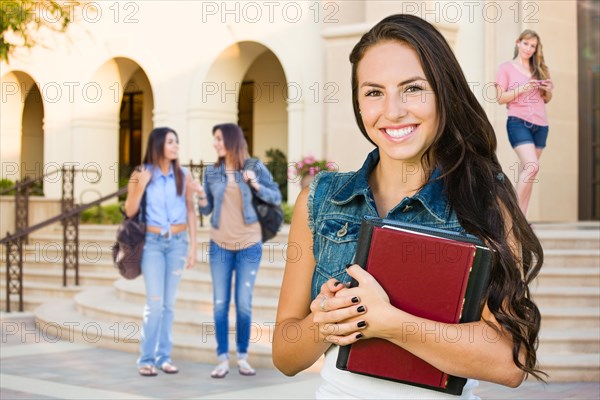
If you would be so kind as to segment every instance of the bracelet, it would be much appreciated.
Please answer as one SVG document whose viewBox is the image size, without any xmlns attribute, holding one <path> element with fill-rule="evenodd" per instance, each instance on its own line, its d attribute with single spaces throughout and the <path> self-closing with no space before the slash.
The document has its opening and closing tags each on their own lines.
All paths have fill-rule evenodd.
<svg viewBox="0 0 600 400">
<path fill-rule="evenodd" d="M 204 197 L 198 197 L 198 200 L 205 200 L 208 198 Z"/>
</svg>

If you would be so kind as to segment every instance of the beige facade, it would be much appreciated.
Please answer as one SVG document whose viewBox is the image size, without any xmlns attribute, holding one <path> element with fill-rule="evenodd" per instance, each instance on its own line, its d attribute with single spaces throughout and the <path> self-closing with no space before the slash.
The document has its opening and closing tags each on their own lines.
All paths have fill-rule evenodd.
<svg viewBox="0 0 600 400">
<path fill-rule="evenodd" d="M 291 162 L 309 154 L 335 161 L 341 170 L 358 169 L 371 147 L 357 129 L 352 111 L 348 54 L 361 35 L 383 17 L 393 13 L 410 12 L 432 21 L 450 42 L 475 93 L 496 129 L 499 144 L 498 155 L 508 176 L 516 171 L 517 159 L 505 136 L 506 109 L 493 102 L 493 90 L 489 89 L 500 63 L 511 58 L 515 39 L 524 28 L 535 29 L 542 38 L 547 62 L 556 86 L 553 101 L 549 104 L 550 134 L 528 215 L 532 221 L 571 221 L 577 219 L 578 136 L 577 71 L 577 13 L 575 1 L 354 1 L 211 2 L 207 1 L 99 2 L 74 10 L 76 21 L 64 35 L 40 33 L 43 45 L 15 52 L 9 64 L 1 64 L 0 78 L 2 87 L 0 141 L 3 178 L 14 180 L 37 168 L 47 172 L 66 161 L 102 172 L 98 183 L 92 174 L 78 175 L 76 186 L 79 201 L 85 202 L 117 190 L 117 165 L 119 161 L 119 132 L 125 93 L 142 93 L 141 144 L 154 126 L 171 126 L 180 134 L 182 161 L 215 161 L 210 128 L 218 122 L 239 122 L 241 89 L 246 81 L 254 84 L 251 112 L 253 153 L 261 158 L 269 148 L 281 149 Z M 45 185 L 46 198 L 60 198 L 60 185 Z M 289 183 L 289 198 L 292 203 L 300 188 L 297 184 Z"/>
</svg>

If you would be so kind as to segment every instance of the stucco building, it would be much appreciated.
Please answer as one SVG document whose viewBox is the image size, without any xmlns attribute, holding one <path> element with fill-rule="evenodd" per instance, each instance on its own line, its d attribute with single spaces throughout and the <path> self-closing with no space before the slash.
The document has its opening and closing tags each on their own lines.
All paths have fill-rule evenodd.
<svg viewBox="0 0 600 400">
<path fill-rule="evenodd" d="M 508 142 L 505 130 L 506 108 L 495 104 L 493 83 L 498 65 L 512 57 L 514 41 L 524 28 L 535 29 L 542 38 L 546 60 L 555 83 L 554 99 L 548 105 L 550 134 L 528 215 L 532 221 L 569 221 L 600 218 L 598 119 L 598 30 L 592 31 L 593 20 L 598 20 L 598 7 L 591 1 L 320 1 L 261 1 L 100 1 L 83 3 L 72 10 L 75 21 L 65 33 L 38 32 L 39 44 L 31 49 L 19 49 L 0 68 L 2 95 L 0 137 L 3 178 L 14 180 L 49 172 L 66 161 L 101 173 L 98 183 L 94 173 L 77 175 L 76 188 L 81 203 L 118 190 L 120 166 L 139 164 L 148 134 L 154 126 L 171 126 L 180 134 L 182 162 L 215 160 L 210 127 L 224 121 L 238 122 L 246 131 L 252 154 L 264 159 L 266 150 L 273 148 L 283 151 L 291 163 L 308 154 L 335 161 L 341 170 L 358 169 L 371 146 L 357 130 L 352 110 L 348 54 L 361 35 L 384 16 L 402 12 L 416 14 L 435 24 L 450 42 L 478 99 L 483 105 L 496 130 L 499 144 L 498 155 L 508 176 L 516 180 L 518 161 Z M 46 199 L 60 198 L 60 185 L 44 185 Z M 300 187 L 291 183 L 288 189 L 291 203 Z M 40 10 L 40 18 L 49 18 Z"/>
</svg>

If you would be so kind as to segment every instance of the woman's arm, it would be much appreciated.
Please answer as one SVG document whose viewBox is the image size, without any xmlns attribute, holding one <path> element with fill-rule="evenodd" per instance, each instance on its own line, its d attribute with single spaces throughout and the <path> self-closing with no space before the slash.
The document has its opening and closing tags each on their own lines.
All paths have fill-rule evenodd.
<svg viewBox="0 0 600 400">
<path fill-rule="evenodd" d="M 259 198 L 270 204 L 280 205 L 282 198 L 278 185 L 274 180 L 270 172 L 260 160 L 258 160 L 254 165 L 254 169 L 250 169 L 244 170 L 243 174 L 245 182 L 249 182 L 256 191 Z"/>
<path fill-rule="evenodd" d="M 204 183 L 202 189 L 204 190 L 196 190 L 199 196 L 198 201 L 199 210 L 203 215 L 207 215 L 211 213 L 213 208 L 214 201 L 212 192 L 208 181 L 208 177 L 210 173 L 216 173 L 213 168 L 209 170 L 210 167 L 205 170 L 203 180 Z"/>
<path fill-rule="evenodd" d="M 312 277 L 316 263 L 312 250 L 312 234 L 308 225 L 308 209 L 307 204 L 308 188 L 305 188 L 298 197 L 295 206 L 290 230 L 289 243 L 294 243 L 294 257 L 288 256 L 282 285 L 273 340 L 273 351 L 272 355 L 274 364 L 279 370 L 288 376 L 292 376 L 311 366 L 330 346 L 331 342 L 326 341 L 326 335 L 321 333 L 315 320 L 319 320 L 320 308 L 321 297 L 311 302 L 311 287 Z M 344 319 L 357 313 L 352 309 L 348 310 L 348 306 L 352 304 L 351 297 L 339 296 L 334 300 L 335 293 L 342 289 L 343 285 L 338 284 L 332 279 L 325 283 L 321 289 L 321 296 L 327 296 L 328 306 L 344 308 Z M 300 251 L 301 257 L 297 257 L 295 251 Z"/>
<path fill-rule="evenodd" d="M 196 216 L 194 208 L 193 198 L 194 188 L 194 182 L 191 176 L 191 172 L 186 174 L 186 198 L 187 218 L 187 222 L 189 230 L 189 239 L 190 241 L 187 261 L 186 268 L 191 268 L 194 266 L 196 258 L 196 234 L 197 230 L 196 225 L 197 225 Z"/>
<path fill-rule="evenodd" d="M 149 170 L 142 165 L 140 170 L 134 170 L 128 183 L 128 192 L 124 207 L 126 216 L 130 218 L 134 217 L 139 211 L 141 201 L 145 190 L 151 178 L 151 174 Z"/>
<path fill-rule="evenodd" d="M 511 102 L 517 98 L 520 95 L 535 89 L 539 85 L 533 82 L 528 82 L 524 84 L 517 87 L 513 89 L 503 90 L 500 85 L 496 84 L 497 92 L 498 90 L 497 100 L 498 104 L 503 105 Z"/>
<path fill-rule="evenodd" d="M 552 92 L 554 87 L 553 83 L 549 77 L 540 87 L 542 99 L 543 99 L 545 103 L 547 103 L 551 101 L 552 97 Z"/>
</svg>

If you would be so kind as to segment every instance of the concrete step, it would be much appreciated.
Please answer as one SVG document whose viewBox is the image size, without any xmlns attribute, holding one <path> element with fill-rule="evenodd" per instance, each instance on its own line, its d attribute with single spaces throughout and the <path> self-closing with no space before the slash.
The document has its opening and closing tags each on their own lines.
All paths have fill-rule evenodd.
<svg viewBox="0 0 600 400">
<path fill-rule="evenodd" d="M 23 259 L 27 262 L 33 262 L 40 261 L 47 262 L 62 263 L 63 257 L 63 248 L 62 241 L 51 241 L 51 239 L 41 239 L 36 241 L 30 241 L 30 244 L 24 246 L 24 252 Z M 96 262 L 108 263 L 112 261 L 112 247 L 114 244 L 114 240 L 104 242 L 92 241 L 87 241 L 80 238 L 79 247 L 80 260 L 87 263 L 98 263 Z M 298 255 L 297 246 L 291 245 L 288 246 L 287 242 L 279 242 L 269 241 L 263 245 L 262 252 L 261 261 L 285 263 L 288 257 L 288 247 L 293 247 L 290 251 L 291 256 L 291 261 L 298 260 Z M 209 251 L 210 242 L 197 242 L 197 260 L 200 262 L 208 263 L 209 259 Z M 2 260 L 5 260 L 4 255 L 2 252 Z"/>
<path fill-rule="evenodd" d="M 24 266 L 23 271 L 23 278 L 24 286 L 26 286 L 31 282 L 42 282 L 58 286 L 62 286 L 63 280 L 63 275 L 62 266 L 59 268 L 47 269 L 29 264 Z M 80 286 L 110 286 L 114 281 L 120 277 L 119 273 L 115 268 L 107 269 L 104 271 L 88 271 L 80 266 L 79 281 Z M 74 282 L 74 271 L 68 271 L 67 276 L 68 282 Z M 0 269 L 0 279 L 5 280 L 5 271 Z"/>
<path fill-rule="evenodd" d="M 213 310 L 213 297 L 212 290 L 200 291 L 196 290 L 192 292 L 180 290 L 177 293 L 177 310 L 190 310 L 210 315 Z M 117 296 L 120 300 L 130 303 L 137 304 L 141 306 L 145 304 L 146 296 L 143 280 L 139 279 L 129 281 L 123 279 L 117 280 L 114 284 Z M 262 320 L 275 321 L 278 302 L 278 297 L 267 297 L 254 294 L 252 304 L 252 309 L 253 317 Z M 230 316 L 235 314 L 234 296 L 232 291 L 232 296 L 230 308 Z"/>
<path fill-rule="evenodd" d="M 545 286 L 550 287 L 555 286 L 570 287 L 598 287 L 600 280 L 600 267 L 549 267 L 544 264 L 537 278 L 530 287 L 538 287 Z"/>
<path fill-rule="evenodd" d="M 600 287 L 573 287 L 567 286 L 563 287 L 559 286 L 535 286 L 531 288 L 532 298 L 539 307 L 593 307 L 600 310 Z"/>
<path fill-rule="evenodd" d="M 74 300 L 60 300 L 39 306 L 35 311 L 36 321 L 42 333 L 48 331 L 66 341 L 93 344 L 100 347 L 135 353 L 139 352 L 139 327 L 107 321 L 98 320 L 84 316 L 77 311 Z M 172 355 L 174 360 L 182 359 L 210 363 L 216 363 L 216 343 L 210 331 L 202 331 L 192 335 L 177 333 L 173 334 L 174 342 Z M 252 343 L 249 350 L 249 362 L 258 368 L 274 368 L 271 359 L 271 346 L 260 343 Z M 229 354 L 235 359 L 235 345 Z"/>
<path fill-rule="evenodd" d="M 600 328 L 600 313 L 598 309 L 594 307 L 540 307 L 540 312 L 542 316 L 542 320 L 541 325 L 543 330 L 562 329 L 566 327 L 570 328 L 574 327 L 581 328 Z"/>
<path fill-rule="evenodd" d="M 37 296 L 31 295 L 23 298 L 23 311 L 29 312 L 33 312 L 36 308 L 45 303 L 55 301 L 57 297 L 41 296 Z M 10 307 L 11 313 L 19 311 L 19 303 L 17 295 L 11 295 Z M 3 286 L 2 289 L 2 297 L 0 300 L 0 311 L 7 311 L 8 309 L 6 305 L 6 295 Z"/>
<path fill-rule="evenodd" d="M 592 286 L 548 286 L 532 285 L 531 290 L 531 294 L 533 299 L 539 307 L 543 308 L 550 307 L 590 307 L 600 310 L 600 288 Z"/>
<path fill-rule="evenodd" d="M 539 351 L 548 353 L 549 354 L 568 353 L 597 354 L 600 359 L 600 328 L 582 328 L 574 326 L 572 328 L 564 329 L 544 330 L 543 328 L 540 333 Z"/>
<path fill-rule="evenodd" d="M 74 297 L 76 310 L 84 316 L 97 320 L 114 322 L 123 325 L 141 327 L 144 309 L 143 305 L 126 302 L 118 298 L 114 288 L 95 288 L 82 291 Z M 213 313 L 204 313 L 193 310 L 179 309 L 176 304 L 174 320 L 173 331 L 177 333 L 194 335 L 201 331 L 214 337 L 215 333 Z M 259 343 L 268 344 L 272 343 L 272 335 L 275 324 L 274 320 L 262 320 L 253 315 L 251 326 L 251 343 Z M 230 316 L 230 324 L 229 329 L 232 335 L 235 335 L 236 319 L 235 311 Z"/>
<path fill-rule="evenodd" d="M 544 263 L 542 271 L 546 268 L 565 268 L 588 267 L 594 267 L 600 270 L 600 250 L 596 249 L 544 249 Z"/>
<path fill-rule="evenodd" d="M 561 353 L 554 354 L 540 353 L 539 358 L 540 368 L 549 375 L 548 380 L 552 382 L 596 382 L 600 381 L 600 358 L 598 354 Z"/>
<path fill-rule="evenodd" d="M 178 290 L 182 292 L 207 293 L 212 293 L 212 282 L 210 273 L 194 270 L 186 270 L 184 273 Z M 253 292 L 255 297 L 267 297 L 278 298 L 281 285 L 281 278 L 271 278 L 262 276 L 259 271 L 255 284 Z M 133 283 L 134 287 L 141 289 L 143 289 L 143 279 L 135 279 L 135 282 L 141 281 L 138 283 Z"/>
<path fill-rule="evenodd" d="M 596 250 L 600 251 L 600 238 L 597 230 L 591 229 L 572 230 L 562 229 L 553 230 L 547 229 L 537 229 L 533 228 L 544 249 L 581 249 Z"/>
<path fill-rule="evenodd" d="M 81 286 L 75 286 L 71 283 L 74 281 L 70 278 L 69 282 L 70 286 L 64 287 L 58 284 L 42 282 L 24 282 L 22 287 L 23 291 L 23 297 L 24 299 L 40 297 L 49 299 L 56 298 L 71 298 L 84 288 Z M 1 281 L 0 286 L 3 294 L 5 294 L 6 286 L 6 281 Z"/>
</svg>

